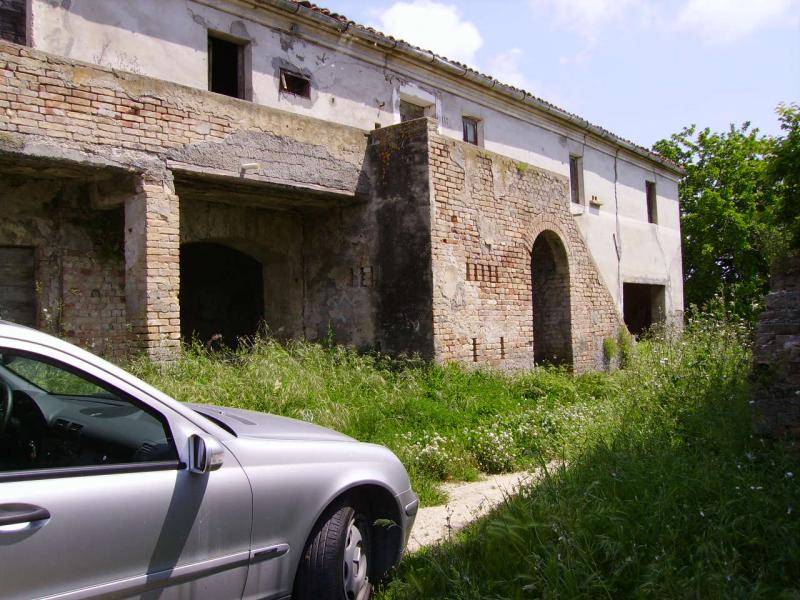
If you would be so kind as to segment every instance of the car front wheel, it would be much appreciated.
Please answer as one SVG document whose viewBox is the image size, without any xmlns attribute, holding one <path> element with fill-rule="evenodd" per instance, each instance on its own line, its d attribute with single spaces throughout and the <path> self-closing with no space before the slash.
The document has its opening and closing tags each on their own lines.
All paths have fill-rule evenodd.
<svg viewBox="0 0 800 600">
<path fill-rule="evenodd" d="M 372 553 L 369 519 L 353 506 L 341 504 L 330 509 L 320 521 L 302 556 L 298 572 L 293 598 L 300 600 L 366 600 L 370 597 L 372 589 L 370 578 L 370 560 Z"/>
</svg>

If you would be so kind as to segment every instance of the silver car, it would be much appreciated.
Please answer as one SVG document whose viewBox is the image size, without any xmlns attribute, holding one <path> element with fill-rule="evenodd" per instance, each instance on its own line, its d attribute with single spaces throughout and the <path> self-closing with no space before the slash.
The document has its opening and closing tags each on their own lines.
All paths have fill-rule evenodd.
<svg viewBox="0 0 800 600">
<path fill-rule="evenodd" d="M 399 562 L 419 504 L 404 467 L 390 451 L 308 423 L 251 411 L 179 403 L 115 366 L 63 341 L 21 326 L 0 322 L 0 596 L 4 599 L 152 598 L 165 599 L 291 598 L 303 600 L 364 600 L 370 596 L 372 584 Z"/>
</svg>

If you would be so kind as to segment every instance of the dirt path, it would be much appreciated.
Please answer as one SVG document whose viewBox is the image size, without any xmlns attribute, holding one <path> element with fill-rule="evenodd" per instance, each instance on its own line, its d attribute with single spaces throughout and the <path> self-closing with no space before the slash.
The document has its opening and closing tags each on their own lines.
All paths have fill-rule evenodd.
<svg viewBox="0 0 800 600">
<path fill-rule="evenodd" d="M 533 471 L 498 475 L 489 475 L 477 482 L 445 483 L 442 487 L 449 497 L 448 503 L 442 506 L 424 507 L 419 510 L 408 545 L 408 551 L 413 552 L 423 547 L 443 541 L 502 502 L 506 496 L 515 494 L 519 487 L 541 478 L 542 470 L 538 469 Z"/>
</svg>

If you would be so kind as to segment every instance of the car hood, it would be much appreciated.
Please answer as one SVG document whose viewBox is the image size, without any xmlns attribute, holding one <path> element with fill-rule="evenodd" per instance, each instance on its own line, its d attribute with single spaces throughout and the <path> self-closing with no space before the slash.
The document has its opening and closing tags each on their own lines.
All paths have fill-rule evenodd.
<svg viewBox="0 0 800 600">
<path fill-rule="evenodd" d="M 240 437 L 293 440 L 334 441 L 357 441 L 350 437 L 335 431 L 310 423 L 285 417 L 249 410 L 218 406 L 194 404 L 187 405 L 202 415 L 207 417 L 233 432 Z"/>
</svg>

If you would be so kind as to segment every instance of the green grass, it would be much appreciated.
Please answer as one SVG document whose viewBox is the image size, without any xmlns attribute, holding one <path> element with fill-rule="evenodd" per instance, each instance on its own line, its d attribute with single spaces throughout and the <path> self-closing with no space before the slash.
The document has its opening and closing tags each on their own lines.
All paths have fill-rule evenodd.
<svg viewBox="0 0 800 600">
<path fill-rule="evenodd" d="M 516 378 L 493 372 L 471 371 L 455 365 L 441 367 L 413 360 L 398 361 L 375 355 L 361 355 L 341 347 L 330 348 L 301 342 L 284 345 L 269 339 L 259 339 L 246 348 L 221 354 L 206 352 L 200 345 L 187 349 L 177 362 L 163 368 L 143 359 L 132 364 L 131 371 L 181 401 L 225 405 L 275 413 L 312 422 L 338 430 L 361 440 L 384 444 L 400 455 L 424 504 L 444 502 L 437 485 L 443 480 L 473 480 L 481 471 L 500 472 L 518 469 L 556 458 L 569 459 L 604 432 L 614 431 L 617 415 L 607 409 L 607 400 L 615 395 L 616 385 L 607 377 L 597 374 L 575 377 L 559 370 L 542 370 Z"/>
<path fill-rule="evenodd" d="M 392 583 L 379 592 L 378 600 L 534 598 L 800 598 L 800 497 L 796 454 L 750 436 L 749 388 L 750 332 L 742 325 L 719 317 L 705 316 L 689 324 L 683 338 L 662 333 L 636 345 L 619 342 L 625 368 L 614 373 L 577 376 L 552 368 L 514 376 L 358 354 L 344 348 L 298 343 L 286 346 L 264 338 L 237 352 L 211 355 L 198 346 L 187 350 L 178 361 L 164 369 L 144 360 L 135 363 L 132 371 L 180 400 L 243 407 L 305 419 L 393 449 L 402 458 L 425 505 L 444 501 L 437 484 L 446 479 L 473 479 L 481 471 L 508 471 L 560 460 L 564 465 L 443 546 L 406 557 Z"/>
<path fill-rule="evenodd" d="M 419 599 L 574 598 L 800 598 L 800 494 L 797 481 L 797 454 L 779 446 L 772 447 L 751 436 L 747 376 L 750 364 L 746 333 L 739 325 L 706 318 L 690 325 L 683 340 L 663 338 L 641 343 L 626 370 L 612 376 L 618 395 L 607 399 L 610 411 L 620 416 L 617 429 L 585 447 L 572 461 L 442 546 L 406 558 L 393 582 L 377 597 L 381 600 Z"/>
</svg>

